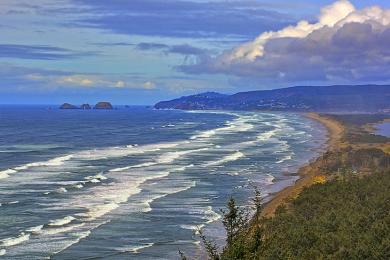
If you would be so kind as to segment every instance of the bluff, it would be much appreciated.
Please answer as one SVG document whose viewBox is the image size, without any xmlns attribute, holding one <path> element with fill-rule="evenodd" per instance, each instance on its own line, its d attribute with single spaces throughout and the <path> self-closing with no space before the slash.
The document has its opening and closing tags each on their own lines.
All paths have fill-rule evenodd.
<svg viewBox="0 0 390 260">
<path fill-rule="evenodd" d="M 155 109 L 172 109 L 195 110 L 212 110 L 216 109 L 227 110 L 261 110 L 284 111 L 307 111 L 330 112 L 390 112 L 390 85 L 335 85 L 333 86 L 299 86 L 280 89 L 257 91 L 241 92 L 231 95 L 226 95 L 213 92 L 208 92 L 190 96 L 186 96 L 168 101 L 164 101 L 160 102 L 155 105 Z"/>
</svg>

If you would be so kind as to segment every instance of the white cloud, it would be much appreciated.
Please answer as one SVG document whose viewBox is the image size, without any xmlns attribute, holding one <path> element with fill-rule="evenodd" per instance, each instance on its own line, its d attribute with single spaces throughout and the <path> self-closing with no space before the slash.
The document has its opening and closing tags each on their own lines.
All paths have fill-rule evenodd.
<svg viewBox="0 0 390 260">
<path fill-rule="evenodd" d="M 143 86 L 145 89 L 154 89 L 156 87 L 155 83 L 151 82 L 152 81 L 148 81 L 144 83 Z"/>
<path fill-rule="evenodd" d="M 224 58 L 231 62 L 238 59 L 253 61 L 253 60 L 264 55 L 264 50 L 266 43 L 273 39 L 284 38 L 302 38 L 306 37 L 312 32 L 325 26 L 334 26 L 338 22 L 345 18 L 355 10 L 354 6 L 347 0 L 341 0 L 329 6 L 324 7 L 321 11 L 321 14 L 318 18 L 319 22 L 312 24 L 305 20 L 300 21 L 294 26 L 289 26 L 273 33 L 273 31 L 263 33 L 253 41 L 245 44 L 236 48 L 231 52 L 227 53 Z"/>
<path fill-rule="evenodd" d="M 322 80 L 327 81 L 340 79 L 363 80 L 379 80 L 390 79 L 390 52 L 388 48 L 390 44 L 390 9 L 384 9 L 378 6 L 373 6 L 358 10 L 348 0 L 341 0 L 323 8 L 317 18 L 317 22 L 313 23 L 303 20 L 293 26 L 289 26 L 278 31 L 264 32 L 252 41 L 241 45 L 216 57 L 211 57 L 201 60 L 197 64 L 188 66 L 181 66 L 184 71 L 192 73 L 221 73 L 283 81 Z"/>
<path fill-rule="evenodd" d="M 99 75 L 80 74 L 58 75 L 45 75 L 36 73 L 32 73 L 24 76 L 25 79 L 32 81 L 37 81 L 45 83 L 49 86 L 58 87 L 70 87 L 75 88 L 79 87 L 86 88 L 120 88 L 143 89 L 155 89 L 156 85 L 154 82 L 148 81 L 137 80 L 129 79 L 127 81 L 123 80 L 108 79 Z"/>
</svg>

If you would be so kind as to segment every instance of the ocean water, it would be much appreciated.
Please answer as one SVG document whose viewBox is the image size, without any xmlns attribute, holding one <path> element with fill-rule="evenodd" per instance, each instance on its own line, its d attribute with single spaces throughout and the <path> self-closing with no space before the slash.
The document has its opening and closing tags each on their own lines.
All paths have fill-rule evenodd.
<svg viewBox="0 0 390 260">
<path fill-rule="evenodd" d="M 384 122 L 375 126 L 377 130 L 376 129 L 376 134 L 388 137 L 390 137 L 390 122 Z"/>
<path fill-rule="evenodd" d="M 90 111 L 50 109 L 44 106 L 1 106 L 0 111 L 0 255 L 5 259 L 178 259 L 178 249 L 195 258 L 201 258 L 203 251 L 195 230 L 202 227 L 210 238 L 222 243 L 224 236 L 220 221 L 220 210 L 232 194 L 240 203 L 247 203 L 252 195 L 252 184 L 263 188 L 265 197 L 293 183 L 297 178 L 293 173 L 302 165 L 317 156 L 326 141 L 326 131 L 321 125 L 298 114 L 287 113 L 235 112 L 190 112 L 166 110 L 161 111 L 140 107 L 121 108 L 111 111 Z"/>
</svg>

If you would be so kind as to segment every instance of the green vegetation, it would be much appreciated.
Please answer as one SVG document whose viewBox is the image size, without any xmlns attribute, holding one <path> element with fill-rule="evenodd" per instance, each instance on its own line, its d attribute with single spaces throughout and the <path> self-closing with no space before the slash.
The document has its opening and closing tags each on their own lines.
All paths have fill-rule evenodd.
<svg viewBox="0 0 390 260">
<path fill-rule="evenodd" d="M 222 253 L 218 253 L 217 247 L 201 233 L 201 237 L 211 260 L 254 259 L 390 259 L 390 172 L 388 171 L 362 177 L 356 176 L 346 179 L 335 179 L 324 184 L 316 184 L 306 189 L 286 207 L 280 207 L 273 218 L 260 218 L 258 213 L 250 222 L 245 222 L 243 217 L 245 210 L 235 205 L 234 199 L 230 199 L 228 203 L 228 209 L 225 213 L 223 222 L 227 232 L 227 244 Z"/>
</svg>

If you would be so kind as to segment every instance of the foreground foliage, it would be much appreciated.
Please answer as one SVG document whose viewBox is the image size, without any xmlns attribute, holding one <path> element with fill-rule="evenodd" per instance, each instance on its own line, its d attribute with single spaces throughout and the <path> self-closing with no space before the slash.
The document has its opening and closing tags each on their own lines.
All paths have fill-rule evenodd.
<svg viewBox="0 0 390 260">
<path fill-rule="evenodd" d="M 273 218 L 261 218 L 257 210 L 254 217 L 251 221 L 244 222 L 243 216 L 246 211 L 235 205 L 234 199 L 229 199 L 228 208 L 224 215 L 224 224 L 228 234 L 226 246 L 220 254 L 216 245 L 201 233 L 201 238 L 209 255 L 209 259 L 216 260 L 255 259 L 390 259 L 390 172 L 384 172 L 362 177 L 356 177 L 348 180 L 338 179 L 322 184 L 316 184 L 304 190 L 299 197 L 293 200 L 288 208 L 280 207 Z"/>
<path fill-rule="evenodd" d="M 291 209 L 287 210 L 280 209 L 274 218 L 264 221 L 265 230 L 264 245 L 255 257 L 260 259 L 390 259 L 390 172 L 386 173 L 379 173 L 362 178 L 357 178 L 346 181 L 334 181 L 320 185 L 315 185 L 305 190 L 297 199 L 293 201 Z"/>
</svg>

